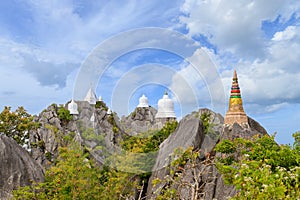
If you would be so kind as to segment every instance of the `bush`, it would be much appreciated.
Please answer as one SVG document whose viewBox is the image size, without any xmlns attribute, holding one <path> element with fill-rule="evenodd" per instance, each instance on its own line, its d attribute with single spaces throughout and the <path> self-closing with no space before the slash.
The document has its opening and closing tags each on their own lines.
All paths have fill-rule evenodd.
<svg viewBox="0 0 300 200">
<path fill-rule="evenodd" d="M 217 163 L 218 170 L 223 174 L 224 181 L 229 184 L 234 184 L 239 191 L 233 199 L 297 199 L 300 195 L 300 156 L 297 143 L 293 147 L 286 145 L 278 145 L 274 140 L 274 136 L 270 137 L 267 135 L 260 137 L 255 137 L 250 140 L 239 138 L 232 141 L 224 140 L 216 146 L 215 150 L 223 154 Z M 295 140 L 299 139 L 297 133 L 294 134 Z M 225 160 L 231 158 L 231 163 Z"/>
<path fill-rule="evenodd" d="M 70 111 L 62 106 L 61 105 L 58 109 L 57 114 L 58 112 L 58 117 L 61 121 L 66 122 L 68 122 L 72 120 L 73 118 L 71 114 L 70 115 Z"/>
</svg>

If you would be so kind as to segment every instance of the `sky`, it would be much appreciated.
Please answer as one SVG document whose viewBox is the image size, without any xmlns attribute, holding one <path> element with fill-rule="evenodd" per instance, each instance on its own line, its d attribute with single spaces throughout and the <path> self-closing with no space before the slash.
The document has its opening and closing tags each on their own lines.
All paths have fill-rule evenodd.
<svg viewBox="0 0 300 200">
<path fill-rule="evenodd" d="M 104 1 L 66 0 L 62 1 L 12 0 L 2 0 L 0 6 L 0 107 L 11 106 L 13 110 L 22 105 L 30 114 L 37 114 L 53 103 L 63 104 L 75 97 L 77 87 L 81 84 L 93 87 L 97 95 L 101 95 L 106 103 L 120 115 L 128 115 L 138 103 L 138 98 L 144 93 L 149 99 L 149 104 L 156 108 L 158 99 L 162 97 L 164 91 L 167 90 L 175 101 L 175 110 L 179 119 L 185 115 L 201 107 L 208 107 L 224 116 L 227 108 L 233 70 L 237 70 L 244 106 L 247 115 L 259 122 L 271 134 L 277 132 L 276 141 L 282 144 L 293 143 L 292 134 L 300 129 L 300 0 L 272 0 L 268 1 L 254 0 L 178 0 L 170 1 L 152 0 Z M 90 75 L 94 75 L 92 79 L 82 79 L 83 67 L 93 65 Z M 106 66 L 100 66 L 106 60 Z"/>
</svg>

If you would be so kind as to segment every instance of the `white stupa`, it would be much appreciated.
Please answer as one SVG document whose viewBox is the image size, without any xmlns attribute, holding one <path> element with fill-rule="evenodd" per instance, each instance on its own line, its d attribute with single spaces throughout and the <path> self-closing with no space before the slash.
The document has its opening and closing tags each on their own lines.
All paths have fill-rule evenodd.
<svg viewBox="0 0 300 200">
<path fill-rule="evenodd" d="M 139 103 L 137 107 L 141 107 L 139 108 L 145 107 L 149 107 L 148 100 L 148 99 L 143 93 L 142 97 L 139 98 Z"/>
<path fill-rule="evenodd" d="M 107 114 L 107 115 L 111 115 L 112 113 L 111 109 L 109 108 L 108 107 Z"/>
<path fill-rule="evenodd" d="M 103 100 L 102 96 L 100 96 L 98 100 L 98 101 L 102 102 Z"/>
<path fill-rule="evenodd" d="M 97 98 L 93 90 L 92 89 L 91 87 L 88 91 L 86 96 L 84 100 L 85 101 L 89 102 L 89 104 L 95 105 L 97 100 Z"/>
<path fill-rule="evenodd" d="M 68 109 L 70 112 L 70 114 L 75 115 L 79 114 L 78 110 L 78 106 L 76 102 L 75 104 L 75 102 L 72 98 L 72 100 L 68 105 Z"/>
<path fill-rule="evenodd" d="M 174 110 L 174 101 L 171 99 L 169 97 L 167 92 L 164 93 L 163 98 L 158 101 L 158 111 L 155 117 L 156 119 L 159 118 L 168 118 L 168 119 L 172 118 L 176 119 L 176 116 Z"/>
</svg>

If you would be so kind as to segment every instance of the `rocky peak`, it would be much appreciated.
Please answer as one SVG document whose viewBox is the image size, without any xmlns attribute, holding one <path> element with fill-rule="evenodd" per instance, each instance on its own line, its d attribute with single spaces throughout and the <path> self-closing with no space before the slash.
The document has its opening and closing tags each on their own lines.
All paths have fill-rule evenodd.
<svg viewBox="0 0 300 200">
<path fill-rule="evenodd" d="M 44 180 L 44 172 L 42 167 L 32 158 L 28 152 L 19 145 L 12 139 L 0 133 L 0 178 L 0 199 L 9 199 L 11 196 L 11 191 L 18 188 L 19 186 L 23 186 L 30 185 L 33 180 L 39 182 Z"/>
<path fill-rule="evenodd" d="M 158 125 L 156 124 L 155 117 L 157 111 L 155 108 L 151 107 L 137 107 L 130 115 L 126 117 L 122 117 L 121 124 L 124 131 L 130 135 L 135 135 L 149 131 L 149 130 L 158 129 Z"/>
<path fill-rule="evenodd" d="M 170 171 L 169 167 L 170 163 L 170 156 L 174 151 L 178 147 L 185 149 L 191 146 L 196 150 L 200 150 L 200 155 L 194 168 L 190 168 L 188 162 L 184 167 L 184 176 L 179 179 L 177 183 L 170 186 L 179 191 L 180 196 L 184 199 L 191 199 L 194 192 L 192 186 L 196 184 L 195 173 L 200 174 L 196 178 L 201 187 L 198 188 L 199 196 L 202 199 L 226 199 L 234 195 L 236 191 L 234 187 L 229 185 L 225 185 L 221 176 L 214 164 L 208 164 L 214 162 L 215 156 L 214 147 L 220 140 L 229 139 L 229 136 L 233 135 L 233 137 L 247 137 L 259 134 L 267 134 L 264 128 L 251 118 L 247 118 L 250 128 L 248 129 L 243 128 L 237 124 L 234 124 L 230 130 L 226 126 L 224 129 L 224 118 L 219 114 L 207 109 L 200 109 L 200 110 L 184 117 L 180 122 L 176 130 L 161 144 L 155 164 L 153 168 L 153 172 L 148 182 L 147 195 L 148 199 L 155 199 L 159 193 L 161 188 L 167 187 L 165 182 L 158 183 L 154 188 L 151 182 L 156 179 L 164 180 L 170 175 Z M 179 182 L 187 183 L 191 186 L 179 186 Z"/>
</svg>

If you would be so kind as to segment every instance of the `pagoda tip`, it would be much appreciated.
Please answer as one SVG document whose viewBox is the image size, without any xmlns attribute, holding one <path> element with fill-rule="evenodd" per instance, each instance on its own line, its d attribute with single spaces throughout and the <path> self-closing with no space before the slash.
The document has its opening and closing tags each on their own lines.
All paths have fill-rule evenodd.
<svg viewBox="0 0 300 200">
<path fill-rule="evenodd" d="M 237 74 L 235 68 L 234 71 L 233 78 L 237 78 Z"/>
</svg>

